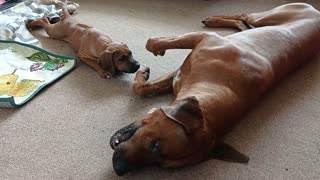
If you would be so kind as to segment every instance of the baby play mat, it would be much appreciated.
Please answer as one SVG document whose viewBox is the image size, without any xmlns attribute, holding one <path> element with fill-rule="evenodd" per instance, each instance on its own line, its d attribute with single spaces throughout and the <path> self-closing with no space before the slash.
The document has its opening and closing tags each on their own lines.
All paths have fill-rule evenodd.
<svg viewBox="0 0 320 180">
<path fill-rule="evenodd" d="M 10 41 L 6 41 L 0 40 L 0 107 L 17 107 L 24 104 L 29 100 L 43 88 L 56 80 L 71 70 L 75 65 L 75 59 L 73 58 L 54 54 L 37 47 L 31 45 Z"/>
</svg>

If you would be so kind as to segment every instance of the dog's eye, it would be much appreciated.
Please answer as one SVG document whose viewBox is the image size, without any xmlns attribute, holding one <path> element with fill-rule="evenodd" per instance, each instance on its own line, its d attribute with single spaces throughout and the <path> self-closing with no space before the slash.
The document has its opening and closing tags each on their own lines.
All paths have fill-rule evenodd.
<svg viewBox="0 0 320 180">
<path fill-rule="evenodd" d="M 151 143 L 151 147 L 150 148 L 152 153 L 156 154 L 160 154 L 160 141 L 159 140 L 155 140 L 157 141 L 154 141 Z"/>
</svg>

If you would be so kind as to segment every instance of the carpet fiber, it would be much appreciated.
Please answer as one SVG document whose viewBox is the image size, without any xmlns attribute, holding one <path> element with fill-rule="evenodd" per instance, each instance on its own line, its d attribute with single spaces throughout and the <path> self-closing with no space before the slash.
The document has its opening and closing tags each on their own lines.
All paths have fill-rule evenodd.
<svg viewBox="0 0 320 180">
<path fill-rule="evenodd" d="M 172 100 L 172 95 L 165 95 L 149 98 L 140 98 L 132 93 L 131 86 L 134 74 L 126 74 L 110 80 L 101 79 L 98 74 L 89 67 L 81 63 L 71 73 L 40 93 L 31 101 L 20 109 L 0 109 L 0 179 L 30 179 L 34 180 L 53 179 L 134 179 L 138 180 L 161 179 L 224 179 L 228 180 L 239 179 L 291 179 L 320 179 L 320 58 L 316 59 L 287 78 L 262 98 L 260 102 L 226 138 L 227 142 L 249 156 L 250 160 L 248 165 L 229 163 L 217 160 L 210 160 L 191 167 L 169 170 L 151 167 L 130 173 L 123 177 L 117 177 L 113 171 L 111 158 L 113 152 L 109 145 L 109 138 L 118 129 L 141 117 L 151 108 L 167 104 Z M 111 0 L 79 0 L 80 8 L 76 17 L 100 29 L 115 40 L 125 42 L 132 49 L 134 57 L 151 68 L 151 79 L 158 77 L 166 72 L 176 70 L 190 50 L 169 50 L 164 57 L 155 57 L 145 50 L 145 43 L 150 36 L 170 36 L 195 31 L 215 31 L 222 35 L 233 34 L 234 30 L 204 28 L 200 22 L 205 17 L 211 15 L 229 15 L 263 11 L 282 4 L 295 1 L 287 0 L 213 0 L 209 1 L 197 0 L 119 0 L 115 1 Z M 42 42 L 44 48 L 63 55 L 72 56 L 76 53 L 66 43 L 48 38 L 42 29 L 32 33 Z M 320 9 L 320 1 L 306 1 Z"/>
</svg>

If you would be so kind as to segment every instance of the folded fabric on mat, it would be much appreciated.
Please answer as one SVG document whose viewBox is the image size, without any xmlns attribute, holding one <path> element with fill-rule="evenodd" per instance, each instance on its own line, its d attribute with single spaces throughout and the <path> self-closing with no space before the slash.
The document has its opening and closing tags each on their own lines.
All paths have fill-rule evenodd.
<svg viewBox="0 0 320 180">
<path fill-rule="evenodd" d="M 3 10 L 10 8 L 23 1 L 24 0 L 0 0 L 0 11 Z"/>
<path fill-rule="evenodd" d="M 19 107 L 27 102 L 44 87 L 52 83 L 75 67 L 75 59 L 72 57 L 63 56 L 54 54 L 38 47 L 27 44 L 11 41 L 0 40 L 0 107 Z"/>
<path fill-rule="evenodd" d="M 54 5 L 46 5 L 40 4 L 38 0 L 28 0 L 21 2 L 10 8 L 0 11 L 0 40 L 12 40 L 29 44 L 35 45 L 41 47 L 40 43 L 28 30 L 26 26 L 28 20 L 44 17 L 46 17 L 52 20 L 56 18 L 60 18 Z M 11 5 L 17 2 L 12 0 L 7 2 L 0 6 L 0 8 L 8 3 Z"/>
</svg>

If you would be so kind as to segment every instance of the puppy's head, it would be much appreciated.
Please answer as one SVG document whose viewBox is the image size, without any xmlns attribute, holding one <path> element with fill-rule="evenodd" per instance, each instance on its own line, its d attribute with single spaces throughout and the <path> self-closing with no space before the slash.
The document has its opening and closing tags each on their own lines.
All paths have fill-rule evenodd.
<svg viewBox="0 0 320 180">
<path fill-rule="evenodd" d="M 196 97 L 189 97 L 178 101 L 174 104 L 170 106 L 165 106 L 157 109 L 153 109 L 148 113 L 146 117 L 127 126 L 119 130 L 111 137 L 110 144 L 115 151 L 113 155 L 113 166 L 116 173 L 120 176 L 129 171 L 148 165 L 157 165 L 163 167 L 179 167 L 198 163 L 206 159 L 211 156 L 220 159 L 238 162 L 247 162 L 248 158 L 230 147 L 220 142 L 216 142 L 210 133 L 205 128 L 203 115 Z"/>
<path fill-rule="evenodd" d="M 117 72 L 133 73 L 137 71 L 139 69 L 140 65 L 133 57 L 131 52 L 126 44 L 120 43 L 111 43 L 105 51 L 101 53 L 98 60 L 98 64 L 99 64 L 101 68 L 109 72 L 113 75 Z"/>
</svg>

